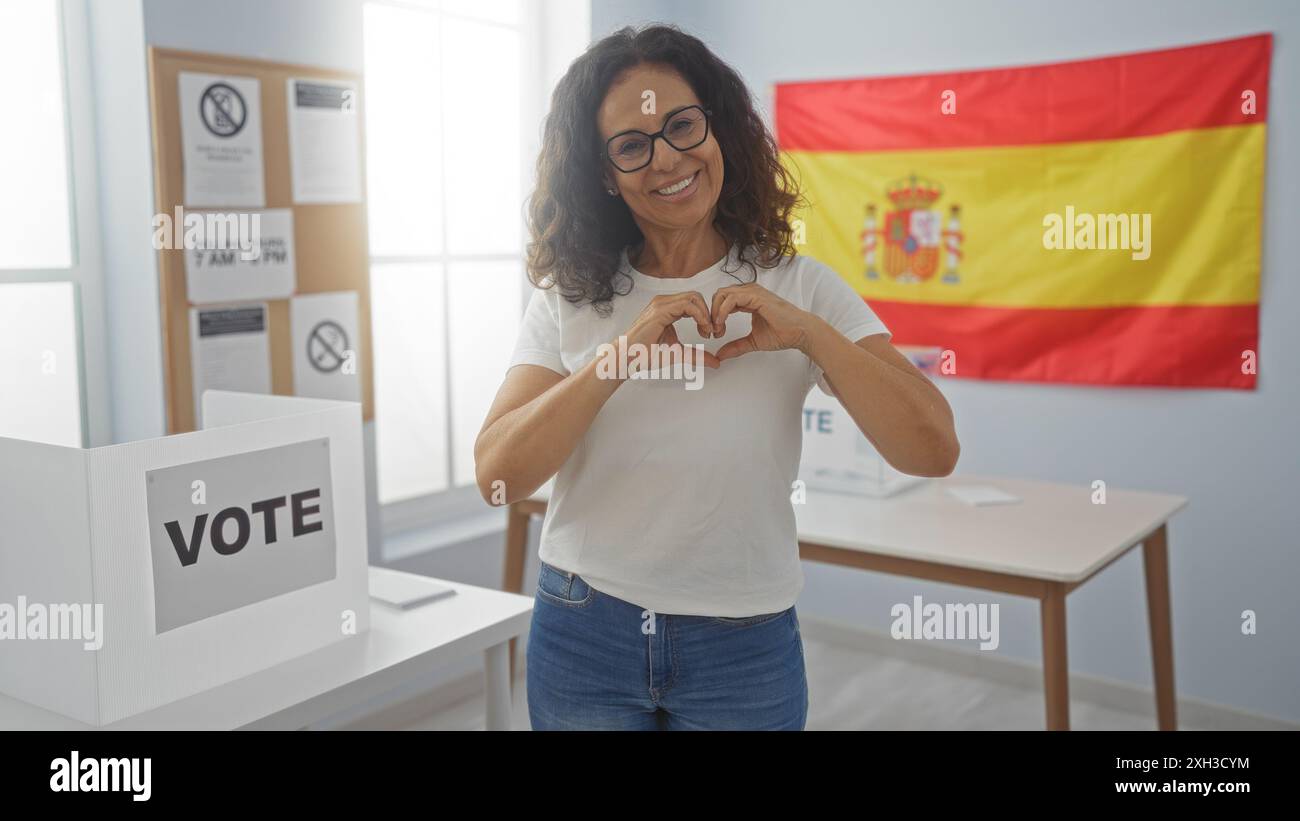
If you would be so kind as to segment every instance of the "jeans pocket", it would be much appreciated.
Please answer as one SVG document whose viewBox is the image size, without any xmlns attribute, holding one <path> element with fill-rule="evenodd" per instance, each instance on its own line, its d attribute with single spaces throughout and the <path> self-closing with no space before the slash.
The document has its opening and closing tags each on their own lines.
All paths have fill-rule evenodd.
<svg viewBox="0 0 1300 821">
<path fill-rule="evenodd" d="M 763 624 L 777 619 L 791 613 L 793 606 L 785 610 L 772 613 L 760 614 L 744 617 L 710 617 L 711 621 L 731 626 L 753 626 Z"/>
<path fill-rule="evenodd" d="M 560 606 L 573 608 L 586 606 L 593 600 L 596 591 L 578 575 L 542 562 L 537 585 L 537 597 L 543 601 Z"/>
</svg>

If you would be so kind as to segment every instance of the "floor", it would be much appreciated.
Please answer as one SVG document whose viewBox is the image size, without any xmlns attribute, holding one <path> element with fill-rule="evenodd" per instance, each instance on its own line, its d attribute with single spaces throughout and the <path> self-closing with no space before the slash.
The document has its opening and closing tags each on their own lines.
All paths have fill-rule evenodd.
<svg viewBox="0 0 1300 821">
<path fill-rule="evenodd" d="M 848 729 L 905 730 L 1035 730 L 1043 728 L 1044 706 L 1041 691 L 1011 686 L 955 673 L 890 656 L 874 654 L 812 638 L 804 636 L 805 656 L 810 692 L 808 730 Z M 1148 714 L 1132 714 L 1077 700 L 1071 700 L 1071 728 L 1083 730 L 1155 730 L 1154 706 Z M 481 695 L 411 723 L 406 730 L 471 730 L 484 728 L 484 703 Z M 514 688 L 513 728 L 529 730 L 525 689 L 519 680 Z M 1179 729 L 1204 729 L 1182 724 Z"/>
</svg>

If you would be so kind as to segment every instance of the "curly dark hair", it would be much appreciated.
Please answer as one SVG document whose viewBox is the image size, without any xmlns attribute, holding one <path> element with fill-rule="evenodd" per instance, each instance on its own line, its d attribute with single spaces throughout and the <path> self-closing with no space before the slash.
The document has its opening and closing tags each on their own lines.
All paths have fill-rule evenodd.
<svg viewBox="0 0 1300 821">
<path fill-rule="evenodd" d="M 794 178 L 780 161 L 775 140 L 766 128 L 741 77 L 700 40 L 671 25 L 652 25 L 639 29 L 627 27 L 596 42 L 570 66 L 553 93 L 537 167 L 537 186 L 527 206 L 530 235 L 526 265 L 530 281 L 540 289 L 555 286 L 573 304 L 591 303 L 600 314 L 608 316 L 613 296 L 627 293 L 630 287 L 619 291 L 615 285 L 621 252 L 642 242 L 642 234 L 625 202 L 607 197 L 602 180 L 601 138 L 596 125 L 597 113 L 611 85 L 622 72 L 640 64 L 671 66 L 682 76 L 711 115 L 710 127 L 721 148 L 725 173 L 713 225 L 730 245 L 740 245 L 740 262 L 757 275 L 756 267 L 773 268 L 794 251 L 791 213 L 803 202 Z"/>
</svg>

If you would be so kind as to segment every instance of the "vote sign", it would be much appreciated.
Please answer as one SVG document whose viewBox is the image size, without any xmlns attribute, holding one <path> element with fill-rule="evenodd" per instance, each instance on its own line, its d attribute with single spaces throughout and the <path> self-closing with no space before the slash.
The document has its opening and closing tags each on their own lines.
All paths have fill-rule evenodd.
<svg viewBox="0 0 1300 821">
<path fill-rule="evenodd" d="M 334 502 L 330 470 L 329 438 L 324 438 L 147 471 L 146 484 L 155 609 L 155 631 L 160 633 L 302 588 L 336 578 Z"/>
</svg>

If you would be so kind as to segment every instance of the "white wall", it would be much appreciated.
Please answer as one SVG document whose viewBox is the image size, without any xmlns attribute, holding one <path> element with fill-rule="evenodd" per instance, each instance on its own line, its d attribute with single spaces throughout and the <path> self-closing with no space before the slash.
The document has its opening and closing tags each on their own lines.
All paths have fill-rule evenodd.
<svg viewBox="0 0 1300 821">
<path fill-rule="evenodd" d="M 1171 524 L 1170 543 L 1177 689 L 1179 694 L 1300 721 L 1300 599 L 1293 588 L 1300 579 L 1300 447 L 1294 425 L 1300 403 L 1300 372 L 1289 355 L 1300 348 L 1300 326 L 1292 319 L 1300 299 L 1300 234 L 1289 228 L 1300 208 L 1297 82 L 1300 78 L 1300 4 L 1287 0 L 1245 3 L 1209 0 L 1101 0 L 1028 3 L 1011 0 L 956 2 L 714 0 L 709 3 L 594 1 L 592 24 L 595 37 L 633 21 L 653 19 L 677 24 L 704 40 L 739 71 L 766 107 L 772 82 L 1007 66 L 1167 47 L 1266 31 L 1275 33 L 1267 166 L 1259 387 L 1257 392 L 1097 388 L 951 380 L 941 383 L 956 412 L 963 452 L 958 471 L 1030 477 L 1082 484 L 1101 478 L 1112 488 L 1143 488 L 1187 495 L 1191 504 Z M 1070 671 L 1149 685 L 1151 678 L 1140 555 L 1133 553 L 1069 596 Z M 1002 654 L 1038 662 L 1040 655 L 1037 609 L 1027 601 L 806 564 L 808 583 L 799 605 L 802 612 L 888 631 L 890 605 L 915 595 L 952 601 L 1002 601 Z M 1242 636 L 1239 615 L 1248 608 L 1258 613 L 1259 635 Z"/>
<path fill-rule="evenodd" d="M 359 73 L 363 69 L 362 0 L 161 0 L 144 0 L 146 38 L 150 46 L 202 51 L 285 63 L 318 66 Z"/>
<path fill-rule="evenodd" d="M 94 104 L 101 241 L 111 406 L 111 444 L 161 436 L 165 431 L 165 408 L 160 330 L 157 253 L 144 238 L 155 214 L 148 86 L 142 0 L 107 0 L 86 3 Z M 110 443 L 92 438 L 92 446 Z"/>
</svg>

